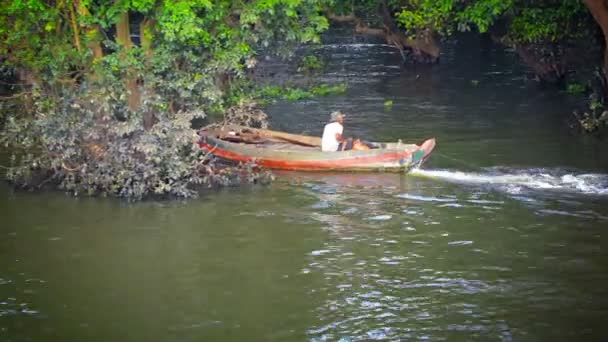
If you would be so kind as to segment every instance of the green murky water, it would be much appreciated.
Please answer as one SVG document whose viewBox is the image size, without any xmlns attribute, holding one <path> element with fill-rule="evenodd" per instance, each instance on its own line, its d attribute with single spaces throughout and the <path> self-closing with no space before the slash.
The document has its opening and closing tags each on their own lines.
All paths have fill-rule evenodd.
<svg viewBox="0 0 608 342">
<path fill-rule="evenodd" d="M 450 51 L 439 66 L 398 69 L 399 56 L 392 49 L 337 37 L 335 44 L 329 42 L 319 52 L 330 64 L 322 79 L 350 81 L 353 86 L 343 95 L 295 103 L 280 103 L 267 108 L 275 126 L 295 132 L 319 133 L 328 113 L 336 108 L 350 111 L 344 133 L 379 140 L 438 138 L 438 148 L 424 168 L 412 175 L 378 174 L 278 173 L 276 182 L 270 186 L 229 189 L 192 201 L 127 203 L 111 199 L 72 198 L 56 193 L 14 193 L 4 186 L 0 190 L 0 341 L 285 341 L 426 340 L 601 340 L 605 335 L 605 322 L 608 317 L 608 258 L 605 232 L 608 227 L 608 162 L 606 141 L 570 134 L 561 113 L 572 103 L 564 95 L 523 82 L 524 68 L 510 66 L 514 57 L 490 46 L 471 56 Z M 382 105 L 388 98 L 395 103 L 390 111 Z"/>
</svg>

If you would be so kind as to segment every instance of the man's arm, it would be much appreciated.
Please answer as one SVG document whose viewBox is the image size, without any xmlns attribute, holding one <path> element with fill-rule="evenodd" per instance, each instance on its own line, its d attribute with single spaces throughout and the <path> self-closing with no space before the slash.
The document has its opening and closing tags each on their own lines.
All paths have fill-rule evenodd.
<svg viewBox="0 0 608 342">
<path fill-rule="evenodd" d="M 336 136 L 337 141 L 342 142 L 344 141 L 343 135 L 340 133 L 336 133 L 335 138 Z"/>
</svg>

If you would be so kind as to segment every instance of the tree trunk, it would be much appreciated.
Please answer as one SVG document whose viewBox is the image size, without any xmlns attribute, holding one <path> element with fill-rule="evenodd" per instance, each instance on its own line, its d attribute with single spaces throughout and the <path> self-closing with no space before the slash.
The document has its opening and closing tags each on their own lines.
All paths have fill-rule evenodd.
<svg viewBox="0 0 608 342">
<path fill-rule="evenodd" d="M 74 7 L 74 5 L 70 3 L 68 6 L 69 6 L 70 20 L 72 26 L 74 38 L 74 44 L 78 51 L 79 52 L 81 52 L 81 46 L 79 28 L 76 17 Z"/>
<path fill-rule="evenodd" d="M 439 45 L 434 37 L 433 30 L 429 28 L 416 31 L 416 38 L 412 39 L 405 35 L 395 22 L 393 18 L 388 4 L 386 0 L 383 0 L 381 4 L 381 8 L 384 26 L 388 33 L 390 33 L 388 41 L 390 40 L 395 41 L 394 45 L 410 48 L 417 58 L 429 57 L 431 62 L 435 62 L 438 60 L 440 51 Z"/>
<path fill-rule="evenodd" d="M 123 46 L 123 48 L 128 49 L 132 48 L 132 42 L 130 38 L 129 17 L 129 12 L 125 12 L 120 15 L 120 20 L 116 24 L 116 38 L 119 44 Z"/>
<path fill-rule="evenodd" d="M 128 93 L 128 106 L 130 110 L 135 111 L 139 110 L 141 97 L 139 86 L 137 85 L 137 80 L 132 69 L 126 71 L 125 83 Z M 129 19 L 129 12 L 125 12 L 120 15 L 120 19 L 116 25 L 116 37 L 117 41 L 125 50 L 129 50 L 133 45 L 130 38 Z"/>
<path fill-rule="evenodd" d="M 103 57 L 103 51 L 101 45 L 102 36 L 101 31 L 99 25 L 95 25 L 91 26 L 84 26 L 85 31 L 87 32 L 86 36 L 88 48 L 93 52 L 94 61 L 99 59 Z M 76 3 L 79 15 L 86 17 L 90 16 L 90 13 L 82 1 L 78 0 Z"/>
<path fill-rule="evenodd" d="M 603 73 L 605 81 L 608 81 L 608 8 L 604 0 L 583 0 L 583 1 L 591 13 L 597 23 L 600 27 L 604 36 L 604 44 Z M 606 87 L 604 95 L 608 97 L 608 87 Z"/>
<path fill-rule="evenodd" d="M 341 23 L 347 23 L 351 22 L 355 24 L 355 32 L 362 34 L 383 38 L 388 44 L 396 47 L 400 52 L 405 61 L 405 50 L 410 50 L 418 58 L 435 62 L 439 59 L 440 49 L 430 30 L 421 31 L 417 33 L 416 39 L 412 39 L 408 37 L 400 30 L 395 25 L 385 7 L 383 11 L 384 28 L 371 28 L 360 18 L 353 14 L 347 15 L 335 15 L 334 13 L 327 11 L 326 15 L 330 20 Z"/>
<path fill-rule="evenodd" d="M 150 19 L 144 19 L 140 24 L 140 36 L 141 46 L 144 51 L 145 57 L 150 57 L 152 50 L 152 29 L 154 24 L 154 20 Z"/>
<path fill-rule="evenodd" d="M 153 53 L 152 42 L 152 30 L 155 23 L 153 19 L 146 18 L 140 23 L 139 30 L 141 46 L 143 50 L 144 54 L 144 62 L 146 66 L 150 66 L 152 62 Z M 148 107 L 143 114 L 144 128 L 147 130 L 153 127 L 158 121 L 155 115 Z M 142 86 L 143 88 L 143 93 L 146 97 L 154 95 L 154 89 L 144 83 Z"/>
<path fill-rule="evenodd" d="M 523 44 L 511 44 L 511 45 L 522 59 L 526 65 L 530 67 L 541 81 L 552 83 L 556 83 L 562 80 L 566 74 L 568 62 L 566 56 L 563 56 L 554 58 L 550 57 L 544 58 L 536 51 L 533 46 L 527 46 Z"/>
</svg>

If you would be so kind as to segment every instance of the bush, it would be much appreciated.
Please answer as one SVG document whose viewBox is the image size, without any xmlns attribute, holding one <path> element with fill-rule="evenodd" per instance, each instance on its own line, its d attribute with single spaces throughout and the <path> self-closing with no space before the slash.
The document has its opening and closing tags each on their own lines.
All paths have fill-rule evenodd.
<svg viewBox="0 0 608 342">
<path fill-rule="evenodd" d="M 101 97 L 91 98 L 91 93 L 84 90 L 58 100 L 46 99 L 39 95 L 32 99 L 37 106 L 31 116 L 9 115 L 1 139 L 4 145 L 13 153 L 11 166 L 7 174 L 9 180 L 17 187 L 31 189 L 54 185 L 72 194 L 107 195 L 136 199 L 141 199 L 148 196 L 196 197 L 200 187 L 222 186 L 253 182 L 268 182 L 272 177 L 268 172 L 258 170 L 252 165 L 229 166 L 217 163 L 213 156 L 205 154 L 197 145 L 198 136 L 191 126 L 192 120 L 205 117 L 205 112 L 195 109 L 174 113 L 170 111 L 156 112 L 154 125 L 149 129 L 144 128 L 142 113 L 157 107 L 163 102 L 159 96 L 152 96 L 145 101 L 141 111 L 131 112 L 118 102 L 112 100 L 114 92 L 109 90 Z"/>
</svg>

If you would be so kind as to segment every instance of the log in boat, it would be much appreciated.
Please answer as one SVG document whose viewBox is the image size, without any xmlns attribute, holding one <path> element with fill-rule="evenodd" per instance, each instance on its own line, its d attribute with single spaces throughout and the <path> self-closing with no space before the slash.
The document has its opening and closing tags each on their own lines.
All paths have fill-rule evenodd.
<svg viewBox="0 0 608 342">
<path fill-rule="evenodd" d="M 407 171 L 421 165 L 430 154 L 435 146 L 435 138 L 424 141 L 421 145 L 402 143 L 400 139 L 397 143 L 372 142 L 368 144 L 373 147 L 368 150 L 354 150 L 331 152 L 322 152 L 320 148 L 321 144 L 321 138 L 275 131 L 238 126 L 225 126 L 218 128 L 199 131 L 200 138 L 199 147 L 221 158 L 238 162 L 254 162 L 258 165 L 271 169 L 295 170 L 304 171 Z"/>
</svg>

